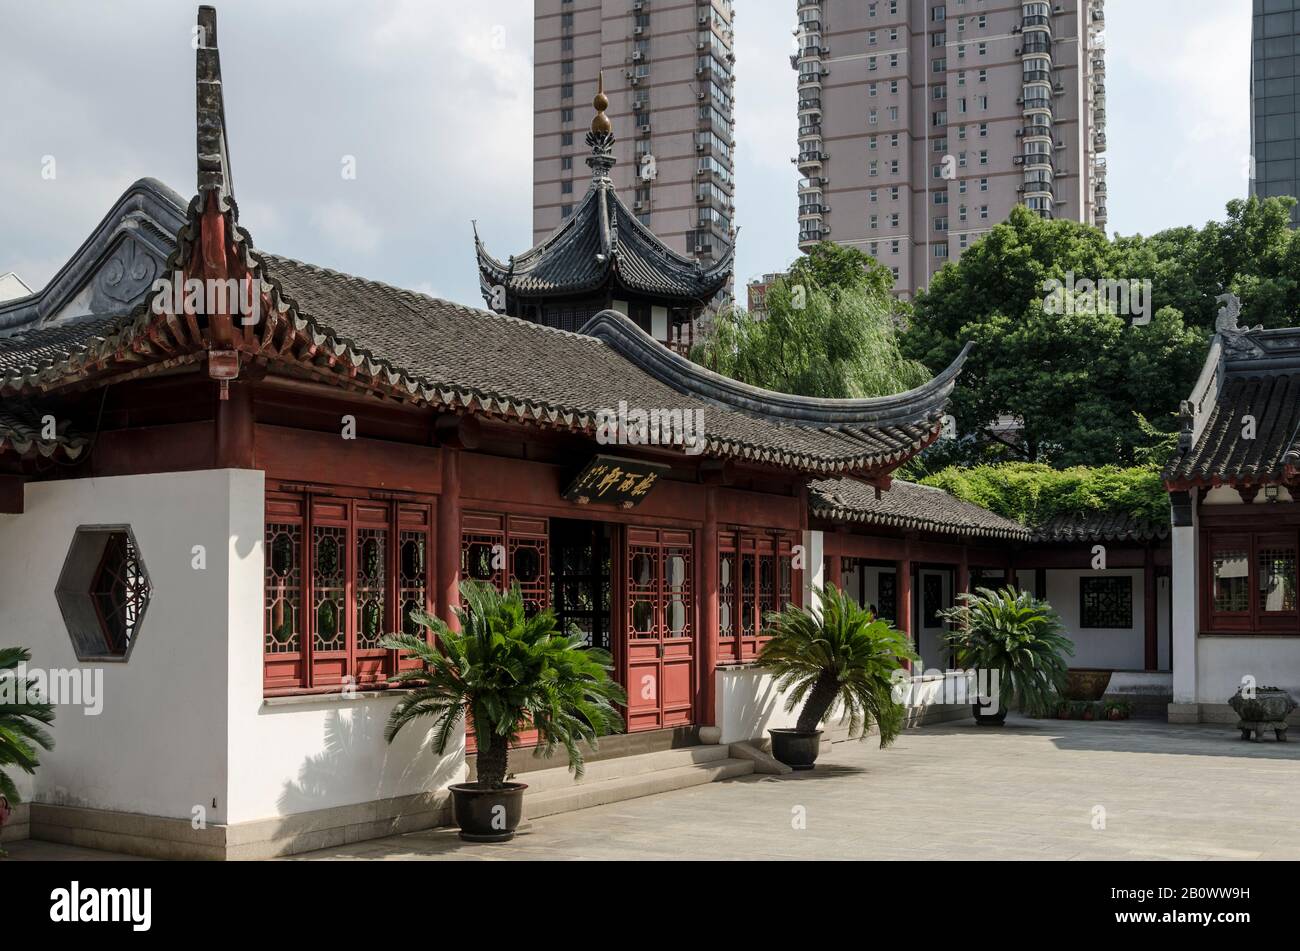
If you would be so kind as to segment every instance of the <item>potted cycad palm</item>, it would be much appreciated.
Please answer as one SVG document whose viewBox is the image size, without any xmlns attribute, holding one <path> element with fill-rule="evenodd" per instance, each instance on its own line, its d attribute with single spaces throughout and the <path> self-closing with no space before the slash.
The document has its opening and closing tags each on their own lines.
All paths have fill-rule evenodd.
<svg viewBox="0 0 1300 951">
<path fill-rule="evenodd" d="M 991 689 L 993 704 L 972 704 L 977 726 L 1001 726 L 1005 721 L 1011 700 L 1018 698 L 1022 710 L 1036 713 L 1054 708 L 1067 682 L 1067 656 L 1074 655 L 1073 643 L 1065 636 L 1063 623 L 1050 604 L 1025 591 L 1005 587 L 996 591 L 984 587 L 958 596 L 958 604 L 939 613 L 952 625 L 946 637 L 960 668 L 978 671 L 977 677 L 997 675 L 996 689 Z"/>
<path fill-rule="evenodd" d="M 561 632 L 550 610 L 528 616 L 518 587 L 503 595 L 490 585 L 467 580 L 460 588 L 463 607 L 455 608 L 460 630 L 453 630 L 442 620 L 421 612 L 413 618 L 436 635 L 435 645 L 416 635 L 389 635 L 383 644 L 423 662 L 423 668 L 399 672 L 391 681 L 411 688 L 391 711 L 385 735 L 390 744 L 404 726 L 426 716 L 433 718 L 432 749 L 442 756 L 461 721 L 471 720 L 477 743 L 477 782 L 450 785 L 454 814 L 464 839 L 472 841 L 504 841 L 512 838 L 522 815 L 523 783 L 507 782 L 509 749 L 525 728 L 538 732 L 536 755 L 550 755 L 562 746 L 574 775 L 581 776 L 584 766 L 582 743 L 594 748 L 597 737 L 623 729 L 623 720 L 615 705 L 627 702 L 623 689 L 610 678 L 611 662 L 607 652 L 586 646 L 581 635 Z"/>
<path fill-rule="evenodd" d="M 14 767 L 30 775 L 38 765 L 38 749 L 53 750 L 53 740 L 44 727 L 52 722 L 55 714 L 53 704 L 39 701 L 34 682 L 29 680 L 23 685 L 24 691 L 19 692 L 18 665 L 30 660 L 30 652 L 22 648 L 0 648 L 0 679 L 7 681 L 0 689 L 0 828 L 10 816 L 11 807 L 22 802 L 14 779 L 6 771 L 6 767 Z M 6 854 L 0 848 L 0 856 Z"/>
<path fill-rule="evenodd" d="M 773 757 L 797 770 L 812 769 L 820 748 L 821 724 L 842 707 L 848 716 L 850 737 L 865 738 L 874 724 L 878 729 L 882 749 L 892 743 L 902 729 L 906 708 L 893 697 L 894 677 L 904 658 L 915 659 L 905 636 L 831 584 L 824 589 L 813 589 L 818 605 L 816 610 L 788 605 L 784 611 L 767 616 L 767 626 L 772 636 L 760 653 L 758 663 L 773 673 L 777 689 L 787 693 L 786 710 L 791 712 L 803 703 L 794 729 L 771 729 Z"/>
</svg>

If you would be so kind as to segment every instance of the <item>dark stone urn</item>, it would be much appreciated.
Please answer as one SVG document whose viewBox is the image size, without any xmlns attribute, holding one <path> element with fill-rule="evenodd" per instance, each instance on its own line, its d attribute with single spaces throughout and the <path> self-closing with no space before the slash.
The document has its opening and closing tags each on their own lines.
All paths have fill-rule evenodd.
<svg viewBox="0 0 1300 951">
<path fill-rule="evenodd" d="M 1272 730 L 1277 740 L 1283 743 L 1287 738 L 1287 717 L 1297 706 L 1296 701 L 1283 689 L 1271 687 L 1256 687 L 1252 696 L 1245 695 L 1242 688 L 1228 701 L 1241 720 L 1237 725 L 1243 740 L 1252 739 L 1258 743 L 1264 731 Z"/>
<path fill-rule="evenodd" d="M 460 838 L 473 842 L 503 842 L 512 839 L 522 818 L 523 794 L 528 785 L 520 783 L 506 783 L 495 790 L 477 782 L 450 785 L 454 818 L 460 828 Z"/>
<path fill-rule="evenodd" d="M 771 736 L 773 758 L 795 770 L 812 770 L 819 752 L 822 730 L 804 731 L 794 729 L 768 729 Z"/>
</svg>

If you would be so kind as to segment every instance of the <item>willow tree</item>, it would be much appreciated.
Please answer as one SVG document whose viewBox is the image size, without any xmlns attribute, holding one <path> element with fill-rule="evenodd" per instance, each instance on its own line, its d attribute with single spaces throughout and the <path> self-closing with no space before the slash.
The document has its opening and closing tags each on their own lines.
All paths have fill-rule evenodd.
<svg viewBox="0 0 1300 951">
<path fill-rule="evenodd" d="M 765 312 L 754 314 L 738 308 L 715 317 L 713 333 L 692 355 L 696 361 L 736 380 L 782 392 L 825 398 L 857 398 L 895 394 L 924 383 L 931 376 L 922 364 L 904 357 L 899 346 L 899 332 L 904 321 L 878 273 L 879 266 L 863 255 L 867 265 L 825 256 L 801 259 L 786 278 L 779 279 L 768 289 Z"/>
</svg>

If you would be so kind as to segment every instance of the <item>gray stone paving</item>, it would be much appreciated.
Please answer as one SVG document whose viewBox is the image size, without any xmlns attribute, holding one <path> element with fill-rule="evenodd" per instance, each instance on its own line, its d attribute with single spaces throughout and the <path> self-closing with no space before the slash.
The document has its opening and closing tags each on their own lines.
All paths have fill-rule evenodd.
<svg viewBox="0 0 1300 951">
<path fill-rule="evenodd" d="M 812 773 L 748 777 L 536 820 L 511 843 L 487 846 L 462 844 L 452 830 L 443 829 L 369 841 L 294 857 L 299 860 L 338 859 L 426 860 L 595 859 L 1131 859 L 1300 858 L 1296 797 L 1300 781 L 1300 743 L 1245 743 L 1228 725 L 1174 725 L 1141 721 L 1119 723 L 1013 719 L 1001 731 L 949 724 L 908 732 L 889 751 L 858 743 L 837 744 Z M 40 843 L 12 843 L 14 858 L 37 857 L 40 851 L 88 852 Z"/>
</svg>

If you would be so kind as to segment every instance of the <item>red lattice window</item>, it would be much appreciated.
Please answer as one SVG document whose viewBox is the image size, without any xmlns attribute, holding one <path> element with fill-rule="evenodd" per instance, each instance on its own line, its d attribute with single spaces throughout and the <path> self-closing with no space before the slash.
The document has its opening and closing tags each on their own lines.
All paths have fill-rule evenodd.
<svg viewBox="0 0 1300 951">
<path fill-rule="evenodd" d="M 794 537 L 776 532 L 763 534 L 740 532 L 722 532 L 719 537 L 719 601 L 718 660 L 720 664 L 752 661 L 768 638 L 763 634 L 768 614 L 783 610 L 787 604 L 798 603 L 798 580 L 793 558 Z"/>
<path fill-rule="evenodd" d="M 372 687 L 383 685 L 394 670 L 416 663 L 380 646 L 383 636 L 401 630 L 420 631 L 409 617 L 415 609 L 432 611 L 432 513 L 429 505 L 319 496 L 274 494 L 268 497 L 264 553 L 264 686 L 268 693 L 349 686 Z"/>
<path fill-rule="evenodd" d="M 1226 532 L 1210 530 L 1203 535 L 1203 628 L 1207 631 L 1225 633 L 1300 633 L 1300 607 L 1297 596 L 1297 533 L 1293 531 Z"/>
</svg>

